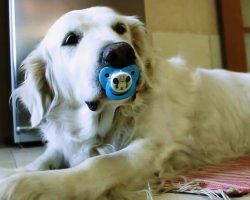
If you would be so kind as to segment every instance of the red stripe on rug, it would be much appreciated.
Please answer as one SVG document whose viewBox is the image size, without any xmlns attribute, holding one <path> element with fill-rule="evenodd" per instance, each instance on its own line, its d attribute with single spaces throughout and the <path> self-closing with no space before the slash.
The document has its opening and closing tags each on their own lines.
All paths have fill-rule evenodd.
<svg viewBox="0 0 250 200">
<path fill-rule="evenodd" d="M 214 165 L 210 165 L 206 166 L 201 169 L 194 171 L 185 173 L 173 179 L 169 180 L 163 180 L 161 186 L 162 189 L 166 191 L 183 192 L 193 193 L 198 194 L 204 194 L 212 198 L 219 195 L 223 199 L 228 199 L 228 195 L 241 195 L 250 193 L 250 156 L 245 156 L 235 159 L 231 160 L 222 164 Z"/>
</svg>

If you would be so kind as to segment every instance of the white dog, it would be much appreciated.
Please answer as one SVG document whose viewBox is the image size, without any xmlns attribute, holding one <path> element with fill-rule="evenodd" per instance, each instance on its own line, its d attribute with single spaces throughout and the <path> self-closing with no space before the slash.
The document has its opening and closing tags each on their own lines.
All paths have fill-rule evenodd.
<svg viewBox="0 0 250 200">
<path fill-rule="evenodd" d="M 146 31 L 142 23 L 134 17 L 123 16 L 106 7 L 96 7 L 87 9 L 69 12 L 56 21 L 38 47 L 28 56 L 23 65 L 26 74 L 24 83 L 17 89 L 16 94 L 23 102 L 31 114 L 31 122 L 33 127 L 39 127 L 45 140 L 48 141 L 46 151 L 31 164 L 21 169 L 0 171 L 0 199 L 19 200 L 42 199 L 47 200 L 56 199 L 61 200 L 82 199 L 86 200 L 103 199 L 112 199 L 119 200 L 123 199 L 121 189 L 129 187 L 133 191 L 145 188 L 149 180 L 157 176 L 164 177 L 170 177 L 185 169 L 191 168 L 210 163 L 215 163 L 245 154 L 250 153 L 250 76 L 246 74 L 228 72 L 221 70 L 192 69 L 185 66 L 163 61 L 154 56 L 151 47 L 147 41 Z M 98 81 L 98 75 L 103 66 L 107 64 L 117 67 L 126 66 L 133 63 L 140 67 L 141 75 L 135 94 L 126 100 L 112 101 L 107 99 Z"/>
</svg>

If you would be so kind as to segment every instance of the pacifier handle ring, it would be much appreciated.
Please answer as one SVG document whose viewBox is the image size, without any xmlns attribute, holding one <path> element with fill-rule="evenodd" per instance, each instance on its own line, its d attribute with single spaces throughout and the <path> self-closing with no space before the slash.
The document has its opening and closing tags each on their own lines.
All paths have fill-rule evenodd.
<svg viewBox="0 0 250 200">
<path fill-rule="evenodd" d="M 121 69 L 114 68 L 107 66 L 102 69 L 99 74 L 99 81 L 103 89 L 105 90 L 107 98 L 113 100 L 120 100 L 125 99 L 131 96 L 135 93 L 137 83 L 138 83 L 139 78 L 140 74 L 140 70 L 138 66 L 134 65 L 130 65 Z M 118 80 L 116 81 L 114 83 L 114 80 Z"/>
</svg>

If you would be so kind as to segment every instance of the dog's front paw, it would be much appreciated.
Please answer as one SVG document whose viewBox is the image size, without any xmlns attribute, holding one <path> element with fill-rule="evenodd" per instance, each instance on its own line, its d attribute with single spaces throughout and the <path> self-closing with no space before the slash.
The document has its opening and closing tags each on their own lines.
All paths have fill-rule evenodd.
<svg viewBox="0 0 250 200">
<path fill-rule="evenodd" d="M 0 180 L 0 200 L 63 200 L 67 200 L 71 199 L 78 200 L 95 200 L 103 193 L 101 189 L 102 185 L 96 186 L 89 176 L 84 172 L 78 174 L 74 174 L 69 170 L 51 170 L 53 171 L 30 172 L 24 173 L 20 173 Z M 98 190 L 95 189 L 98 188 Z"/>
<path fill-rule="evenodd" d="M 0 182 L 0 199 L 3 200 L 44 200 L 65 199 L 60 196 L 64 193 L 58 193 L 56 182 L 55 184 L 55 180 L 52 186 L 52 183 L 46 183 L 41 176 L 36 176 L 25 174 L 18 174 L 12 176 L 8 178 L 2 179 Z"/>
</svg>

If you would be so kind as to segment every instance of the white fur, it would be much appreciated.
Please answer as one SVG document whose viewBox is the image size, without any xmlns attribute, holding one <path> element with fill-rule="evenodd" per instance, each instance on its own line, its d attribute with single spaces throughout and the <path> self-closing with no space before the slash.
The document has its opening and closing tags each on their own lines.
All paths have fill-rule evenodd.
<svg viewBox="0 0 250 200">
<path fill-rule="evenodd" d="M 97 7 L 68 13 L 54 24 L 38 47 L 24 62 L 23 67 L 26 72 L 26 80 L 16 93 L 30 111 L 32 125 L 40 127 L 43 133 L 44 139 L 48 141 L 47 149 L 43 155 L 23 169 L 0 171 L 0 199 L 47 199 L 123 199 L 125 188 L 133 191 L 146 188 L 148 180 L 153 179 L 155 173 L 161 177 L 170 177 L 186 169 L 195 167 L 209 163 L 215 163 L 244 154 L 249 154 L 250 148 L 250 74 L 233 73 L 221 70 L 191 69 L 177 59 L 173 59 L 167 62 L 156 57 L 147 41 L 146 32 L 141 22 L 133 17 L 122 16 L 107 8 Z M 98 64 L 101 48 L 107 43 L 124 41 L 130 44 L 136 52 L 137 64 L 141 69 L 141 76 L 135 97 L 122 101 L 110 101 L 103 97 L 99 85 L 96 80 L 99 71 Z M 66 33 L 73 30 L 82 33 L 82 39 L 76 47 L 66 47 L 61 45 Z M 112 29 L 112 25 L 117 22 L 123 22 L 128 30 L 124 35 L 119 35 Z M 98 99 L 100 103 L 97 111 L 92 112 L 84 102 Z M 68 168 L 60 170 L 50 170 L 48 169 Z"/>
</svg>

